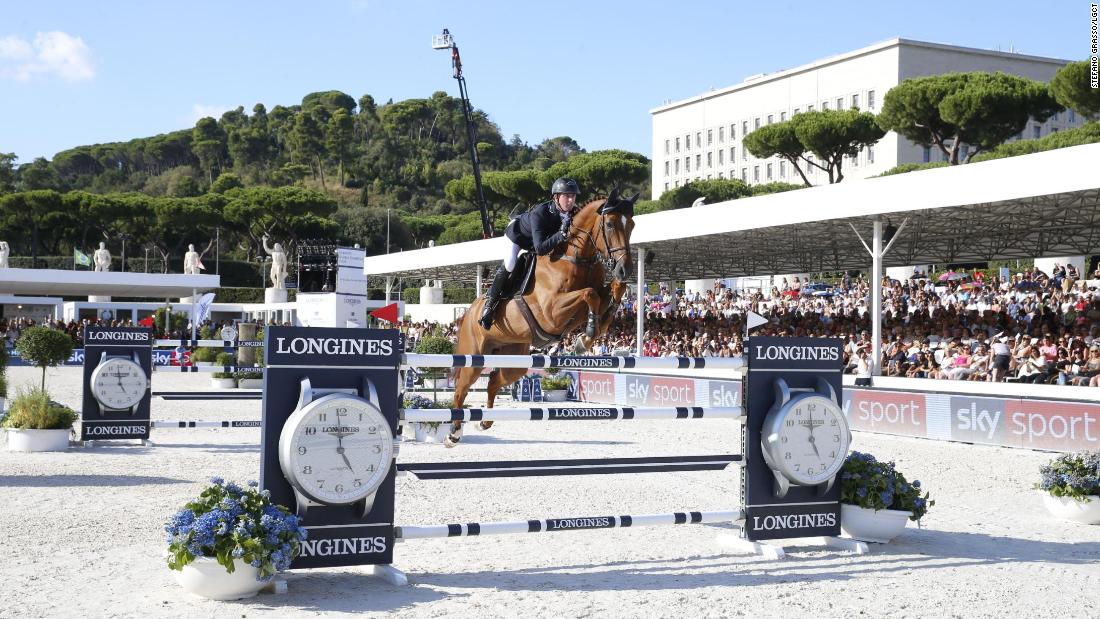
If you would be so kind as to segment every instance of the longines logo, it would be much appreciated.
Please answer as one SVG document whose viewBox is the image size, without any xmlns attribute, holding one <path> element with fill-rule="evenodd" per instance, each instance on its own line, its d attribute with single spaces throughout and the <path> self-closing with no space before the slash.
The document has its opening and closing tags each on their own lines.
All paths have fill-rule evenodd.
<svg viewBox="0 0 1100 619">
<path fill-rule="evenodd" d="M 317 355 L 391 355 L 393 351 L 392 341 L 382 340 L 342 338 L 295 338 L 288 340 L 280 336 L 276 341 L 276 353 L 312 354 Z"/>
<path fill-rule="evenodd" d="M 556 357 L 554 360 L 554 365 L 560 368 L 613 368 L 617 366 L 613 359 L 601 358 L 565 357 Z"/>
<path fill-rule="evenodd" d="M 815 346 L 781 346 L 771 345 L 766 347 L 757 345 L 755 359 L 778 360 L 812 360 L 835 361 L 840 360 L 840 349 L 835 347 Z"/>
<path fill-rule="evenodd" d="M 580 518 L 547 520 L 547 531 L 575 529 L 602 528 L 612 527 L 611 517 L 598 517 L 596 518 Z"/>
<path fill-rule="evenodd" d="M 342 433 L 346 434 L 355 433 L 359 432 L 359 427 L 349 426 L 331 426 L 327 427 L 323 427 L 321 432 L 328 433 Z"/>
<path fill-rule="evenodd" d="M 615 418 L 616 409 L 604 408 L 562 408 L 552 411 L 553 418 Z"/>
<path fill-rule="evenodd" d="M 386 537 L 373 537 L 340 538 L 334 539 L 309 539 L 301 541 L 301 557 L 364 554 L 386 553 L 387 547 Z"/>
<path fill-rule="evenodd" d="M 124 436 L 144 434 L 147 430 L 145 426 L 141 425 L 121 426 L 106 426 L 92 425 L 85 428 L 85 435 L 124 435 Z"/>
<path fill-rule="evenodd" d="M 817 514 L 804 514 L 753 516 L 753 530 L 761 530 L 800 529 L 818 527 L 831 527 L 836 525 L 836 513 L 821 513 Z"/>
<path fill-rule="evenodd" d="M 85 334 L 85 340 L 93 342 L 99 341 L 126 342 L 149 342 L 151 333 L 143 331 L 134 332 L 120 331 L 90 331 Z"/>
</svg>

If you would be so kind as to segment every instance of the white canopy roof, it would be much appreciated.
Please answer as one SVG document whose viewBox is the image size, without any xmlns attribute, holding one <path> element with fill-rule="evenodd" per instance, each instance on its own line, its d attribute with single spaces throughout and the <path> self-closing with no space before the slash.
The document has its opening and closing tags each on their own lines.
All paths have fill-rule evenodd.
<svg viewBox="0 0 1100 619">
<path fill-rule="evenodd" d="M 99 272 L 83 270 L 35 269 L 9 268 L 0 270 L 0 293 L 20 295 L 64 296 L 81 296 L 85 295 L 160 299 L 188 296 L 194 291 L 203 292 L 216 289 L 220 286 L 220 275 L 203 275 L 121 272 Z"/>
<path fill-rule="evenodd" d="M 884 262 L 884 266 L 975 261 L 1100 253 L 1100 143 L 1028 155 L 878 178 L 850 180 L 837 184 L 638 216 L 631 245 L 653 251 L 657 257 L 646 271 L 647 280 L 684 279 L 867 268 L 871 260 L 850 224 L 870 243 L 871 221 L 878 216 L 898 226 L 908 217 L 909 222 Z M 496 266 L 502 260 L 508 241 L 503 237 L 365 258 L 364 272 L 369 275 L 473 281 L 476 265 Z"/>
</svg>

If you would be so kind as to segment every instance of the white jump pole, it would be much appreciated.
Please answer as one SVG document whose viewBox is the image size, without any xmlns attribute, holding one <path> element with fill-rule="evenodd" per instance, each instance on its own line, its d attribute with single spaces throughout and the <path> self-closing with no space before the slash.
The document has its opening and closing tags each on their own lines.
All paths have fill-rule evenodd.
<svg viewBox="0 0 1100 619">
<path fill-rule="evenodd" d="M 604 516 L 532 520 L 512 522 L 464 523 L 421 526 L 395 526 L 395 533 L 398 540 L 475 536 L 548 532 L 657 526 L 685 524 L 738 523 L 744 520 L 741 510 L 726 510 L 728 511 L 686 512 L 630 516 Z"/>
</svg>

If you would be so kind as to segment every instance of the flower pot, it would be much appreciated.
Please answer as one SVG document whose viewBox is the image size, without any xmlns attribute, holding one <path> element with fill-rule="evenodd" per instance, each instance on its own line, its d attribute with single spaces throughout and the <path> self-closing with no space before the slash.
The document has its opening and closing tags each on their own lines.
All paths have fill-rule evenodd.
<svg viewBox="0 0 1100 619">
<path fill-rule="evenodd" d="M 232 389 L 237 387 L 236 378 L 211 378 L 211 385 L 213 388 L 224 389 Z"/>
<path fill-rule="evenodd" d="M 9 451 L 32 452 L 64 451 L 68 449 L 71 428 L 67 429 L 52 429 L 48 430 L 28 429 L 19 429 L 7 428 L 7 447 Z"/>
<path fill-rule="evenodd" d="M 568 397 L 568 390 L 562 389 L 554 389 L 556 390 L 543 391 L 543 402 L 565 402 Z"/>
<path fill-rule="evenodd" d="M 237 387 L 241 389 L 262 389 L 263 385 L 263 378 L 243 378 L 238 380 L 238 383 Z"/>
<path fill-rule="evenodd" d="M 196 361 L 192 364 L 199 367 L 212 367 L 214 366 L 214 362 L 212 361 Z"/>
<path fill-rule="evenodd" d="M 442 423 L 434 427 L 428 423 L 413 423 L 414 437 L 417 442 L 434 443 L 442 443 L 450 432 L 450 424 L 446 423 Z"/>
<path fill-rule="evenodd" d="M 901 533 L 912 514 L 908 511 L 890 510 L 875 510 L 854 505 L 841 503 L 841 528 L 852 537 L 859 540 L 882 543 L 887 543 Z"/>
<path fill-rule="evenodd" d="M 192 562 L 183 567 L 181 571 L 173 571 L 176 581 L 188 592 L 198 596 L 216 600 L 235 600 L 253 597 L 272 579 L 256 580 L 260 570 L 239 559 L 234 560 L 235 571 L 230 573 L 212 557 L 196 557 Z"/>
<path fill-rule="evenodd" d="M 1100 496 L 1094 495 L 1083 501 L 1069 497 L 1056 497 L 1044 492 L 1043 501 L 1046 508 L 1055 518 L 1086 524 L 1100 524 Z"/>
</svg>

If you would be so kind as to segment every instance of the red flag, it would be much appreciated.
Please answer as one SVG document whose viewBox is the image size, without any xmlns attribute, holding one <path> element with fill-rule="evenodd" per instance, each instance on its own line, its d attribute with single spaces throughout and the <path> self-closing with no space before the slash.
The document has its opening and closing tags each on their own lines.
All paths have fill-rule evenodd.
<svg viewBox="0 0 1100 619">
<path fill-rule="evenodd" d="M 369 313 L 370 315 L 383 320 L 396 324 L 398 321 L 398 303 L 392 303 Z"/>
<path fill-rule="evenodd" d="M 152 315 L 138 321 L 138 324 L 147 327 L 153 327 L 154 323 L 154 318 Z"/>
</svg>

